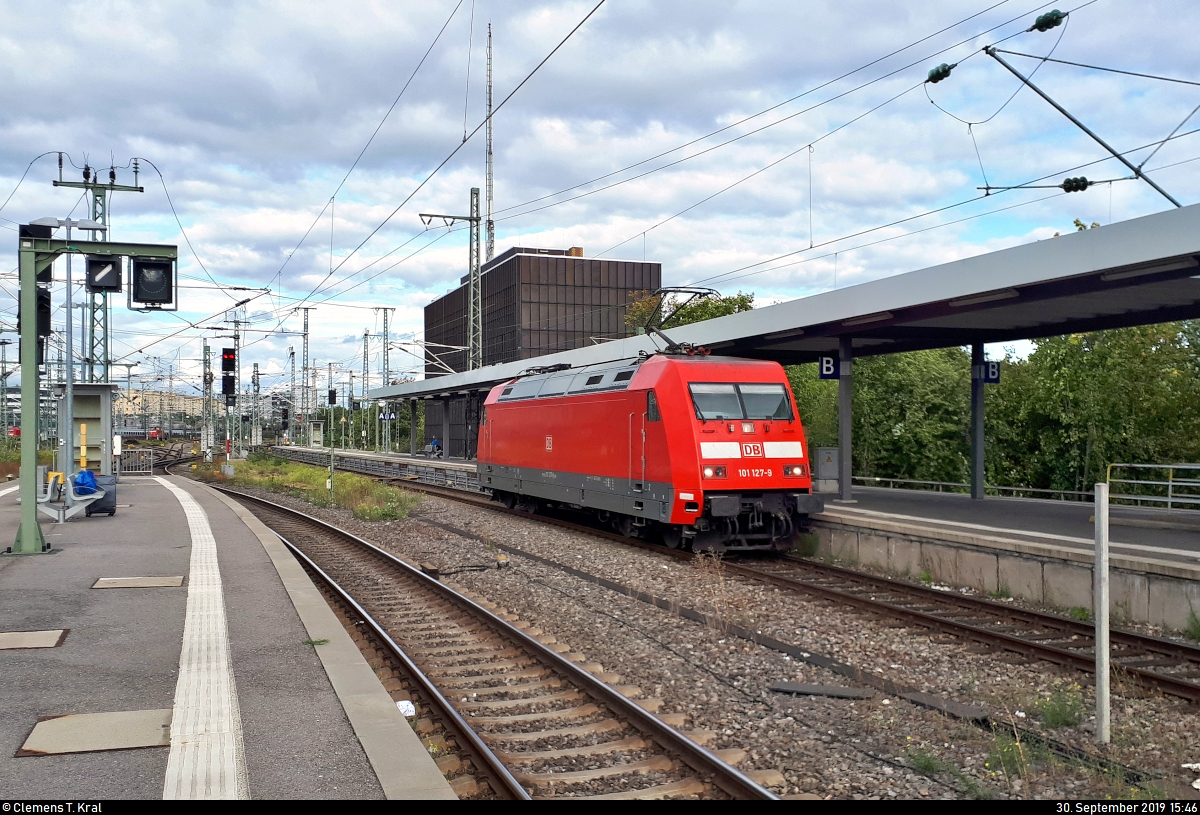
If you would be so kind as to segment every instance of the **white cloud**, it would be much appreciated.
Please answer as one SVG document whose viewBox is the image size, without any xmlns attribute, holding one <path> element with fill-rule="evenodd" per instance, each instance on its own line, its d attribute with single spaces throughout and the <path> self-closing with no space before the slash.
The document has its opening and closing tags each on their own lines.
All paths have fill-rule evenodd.
<svg viewBox="0 0 1200 815">
<path fill-rule="evenodd" d="M 662 260 L 666 283 L 684 284 L 716 277 L 722 289 L 755 291 L 761 303 L 832 287 L 835 251 L 839 287 L 1070 230 L 1073 218 L 1108 223 L 1169 206 L 1144 184 L 1124 181 L 908 237 L 905 233 L 1039 197 L 1049 191 L 1012 193 L 854 238 L 836 239 L 972 197 L 985 172 L 992 185 L 1022 183 L 1104 157 L 1103 151 L 1031 92 L 1023 91 L 994 119 L 971 129 L 933 108 L 919 88 L 827 138 L 819 138 L 916 83 L 938 62 L 961 62 L 949 80 L 928 88 L 933 99 L 962 119 L 985 119 L 1009 99 L 1017 80 L 977 49 L 1029 26 L 1023 18 L 940 56 L 933 53 L 1026 11 L 1009 4 L 716 137 L 557 199 L 513 207 L 648 158 L 780 102 L 980 10 L 945 0 L 914 5 L 861 0 L 835 4 L 671 2 L 607 4 L 495 118 L 499 252 L 515 243 L 615 250 L 611 256 Z M 441 26 L 453 3 L 71 3 L 49 14 L 31 1 L 0 0 L 0 196 L 6 196 L 35 154 L 62 149 L 75 164 L 119 165 L 120 182 L 129 182 L 128 157 L 145 155 L 161 168 L 192 244 L 214 277 L 231 286 L 273 288 L 249 308 L 276 310 L 275 324 L 298 331 L 301 318 L 289 310 L 330 275 L 330 213 L 324 213 L 303 245 L 284 265 Z M 333 289 L 314 298 L 312 358 L 361 366 L 361 332 L 382 330 L 376 306 L 394 307 L 392 334 L 420 334 L 424 304 L 455 285 L 466 267 L 465 233 L 452 234 L 407 257 L 442 233 L 423 233 L 417 212 L 464 212 L 470 186 L 483 187 L 483 145 L 478 136 L 353 257 L 345 260 L 462 138 L 467 62 L 467 16 L 462 9 L 337 198 L 333 228 Z M 1200 24 L 1200 6 L 1163 0 L 1138 6 L 1094 5 L 1073 14 L 1055 57 L 1188 78 L 1200 74 L 1200 59 L 1184 34 Z M 1122 150 L 1164 137 L 1197 103 L 1190 88 L 1046 63 L 1035 81 Z M 484 24 L 494 25 L 497 102 L 521 80 L 592 4 L 478 0 L 467 127 L 481 120 Z M 179 244 L 186 285 L 208 285 L 182 239 L 154 171 L 143 166 L 144 195 L 118 194 L 113 200 L 114 237 Z M 70 211 L 78 196 L 47 183 L 56 175 L 53 155 L 39 162 L 2 213 L 0 225 Z M 116 353 L 123 356 L 184 325 L 178 318 L 129 314 L 115 310 Z M 243 361 L 280 376 L 297 337 L 283 334 L 249 344 Z M 198 373 L 200 342 L 195 331 L 149 347 L 167 365 Z M 250 294 L 189 287 L 179 316 L 196 321 Z M 1164 170 L 1155 178 L 1184 202 L 1200 195 L 1200 161 Z M 828 99 L 910 62 L 918 65 L 723 148 L 702 150 Z M 640 179 L 519 217 L 509 217 L 687 157 L 698 156 Z M 1162 166 L 1200 154 L 1193 136 L 1165 146 L 1149 166 Z M 1060 30 L 1009 39 L 1010 49 L 1045 54 Z M 796 150 L 797 154 L 681 216 L 670 217 Z M 1126 174 L 1110 161 L 1070 173 L 1103 180 Z M 783 261 L 728 275 L 734 269 L 800 250 Z M 11 244 L 0 243 L 0 262 L 15 266 Z M 818 139 L 812 159 L 812 202 L 806 144 Z"/>
</svg>

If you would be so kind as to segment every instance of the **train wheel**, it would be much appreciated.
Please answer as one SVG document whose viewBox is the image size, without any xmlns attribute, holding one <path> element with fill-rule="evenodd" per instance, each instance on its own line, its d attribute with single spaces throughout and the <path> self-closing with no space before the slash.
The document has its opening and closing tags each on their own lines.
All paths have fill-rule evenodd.
<svg viewBox="0 0 1200 815">
<path fill-rule="evenodd" d="M 626 537 L 633 538 L 638 537 L 638 530 L 633 523 L 633 519 L 629 516 L 621 516 L 613 522 L 618 533 Z"/>
<path fill-rule="evenodd" d="M 682 529 L 676 525 L 665 525 L 662 529 L 662 536 L 664 544 L 671 549 L 680 549 L 683 545 L 683 538 Z"/>
<path fill-rule="evenodd" d="M 516 497 L 514 494 L 507 492 L 502 492 L 498 500 L 506 509 L 512 509 L 516 504 Z"/>
</svg>

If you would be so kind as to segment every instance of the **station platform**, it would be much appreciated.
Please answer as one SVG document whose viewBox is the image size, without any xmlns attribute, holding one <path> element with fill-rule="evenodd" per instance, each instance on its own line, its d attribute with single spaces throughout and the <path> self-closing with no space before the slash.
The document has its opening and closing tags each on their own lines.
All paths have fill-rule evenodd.
<svg viewBox="0 0 1200 815">
<path fill-rule="evenodd" d="M 216 798 L 451 799 L 455 796 L 421 742 L 311 581 L 274 535 L 245 509 L 205 486 L 176 477 L 124 477 L 118 487 L 116 514 L 41 525 L 51 553 L 0 557 L 0 765 L 6 799 L 209 799 Z M 0 489 L 0 536 L 13 540 L 20 519 L 15 488 Z"/>
<path fill-rule="evenodd" d="M 1091 503 L 991 496 L 976 501 L 964 494 L 855 485 L 853 504 L 838 503 L 833 495 L 825 495 L 827 510 L 833 513 L 861 516 L 865 521 L 873 517 L 905 520 L 913 519 L 959 529 L 973 529 L 1036 542 L 1051 542 L 1064 547 L 1091 550 L 1094 546 L 1094 508 Z M 1195 563 L 1200 561 L 1200 511 L 1162 509 L 1111 504 L 1110 509 L 1110 545 L 1116 551 Z"/>
<path fill-rule="evenodd" d="M 323 447 L 309 447 L 297 445 L 279 445 L 271 448 L 274 453 L 289 459 L 319 466 L 329 466 L 332 455 L 336 468 L 386 478 L 418 481 L 430 485 L 472 490 L 478 490 L 477 466 L 474 460 L 426 457 L 426 456 Z"/>
</svg>

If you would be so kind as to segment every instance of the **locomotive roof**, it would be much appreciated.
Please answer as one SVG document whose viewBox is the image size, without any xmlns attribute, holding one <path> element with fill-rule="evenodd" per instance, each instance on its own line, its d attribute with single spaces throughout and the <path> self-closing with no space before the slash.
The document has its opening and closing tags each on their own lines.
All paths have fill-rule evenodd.
<svg viewBox="0 0 1200 815">
<path fill-rule="evenodd" d="M 566 368 L 521 375 L 505 383 L 498 401 L 504 402 L 541 397 L 624 390 L 628 389 L 639 366 L 646 364 L 653 365 L 685 364 L 689 365 L 734 364 L 743 367 L 776 366 L 773 362 L 732 357 L 701 355 L 651 355 L 582 366 L 578 368 Z"/>
</svg>

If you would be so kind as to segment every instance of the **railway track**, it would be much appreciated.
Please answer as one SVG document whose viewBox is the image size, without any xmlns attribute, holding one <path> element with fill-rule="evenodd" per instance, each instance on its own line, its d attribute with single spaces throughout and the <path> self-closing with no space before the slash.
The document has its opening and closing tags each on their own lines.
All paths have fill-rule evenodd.
<svg viewBox="0 0 1200 815">
<path fill-rule="evenodd" d="M 445 728 L 444 742 L 465 754 L 467 766 L 482 779 L 495 796 L 510 798 L 551 797 L 665 798 L 669 797 L 772 798 L 776 797 L 694 740 L 653 715 L 633 698 L 639 691 L 612 685 L 577 664 L 574 655 L 557 653 L 551 637 L 537 638 L 537 630 L 521 630 L 496 613 L 374 545 L 312 517 L 235 490 L 222 490 L 241 501 L 274 530 L 358 625 L 384 649 L 426 707 L 423 714 Z"/>
<path fill-rule="evenodd" d="M 1094 627 L 1087 623 L 954 592 L 939 590 L 793 557 L 753 564 L 726 564 L 726 569 L 770 584 L 801 591 L 968 640 L 1006 650 L 1033 660 L 1042 660 L 1087 672 L 1094 671 Z M 1179 642 L 1113 629 L 1110 634 L 1112 666 L 1144 687 L 1200 703 L 1200 648 Z"/>
<path fill-rule="evenodd" d="M 869 613 L 893 618 L 970 641 L 1088 673 L 1094 673 L 1094 627 L 1085 622 L 958 593 L 926 587 L 790 556 L 773 560 L 752 557 L 723 563 L 726 572 L 849 605 Z M 1200 647 L 1114 628 L 1111 632 L 1112 666 L 1143 686 L 1193 702 L 1200 702 Z M 633 545 L 680 559 L 694 557 L 691 553 L 671 549 L 562 519 L 504 508 L 479 494 L 392 479 L 403 486 L 458 501 L 543 522 L 626 545 Z"/>
<path fill-rule="evenodd" d="M 1057 615 L 1019 608 L 1012 605 L 930 588 L 793 557 L 770 561 L 763 559 L 726 560 L 724 566 L 727 572 L 855 607 L 867 613 L 893 618 L 969 641 L 1087 673 L 1094 673 L 1094 629 L 1090 624 Z M 1144 687 L 1194 702 L 1200 702 L 1200 647 L 1113 628 L 1110 635 L 1113 667 Z M 504 507 L 477 491 L 428 485 L 412 479 L 371 475 L 389 483 L 494 511 L 520 516 L 621 544 L 635 546 L 682 559 L 693 557 L 692 553 L 667 548 L 564 519 Z"/>
</svg>

